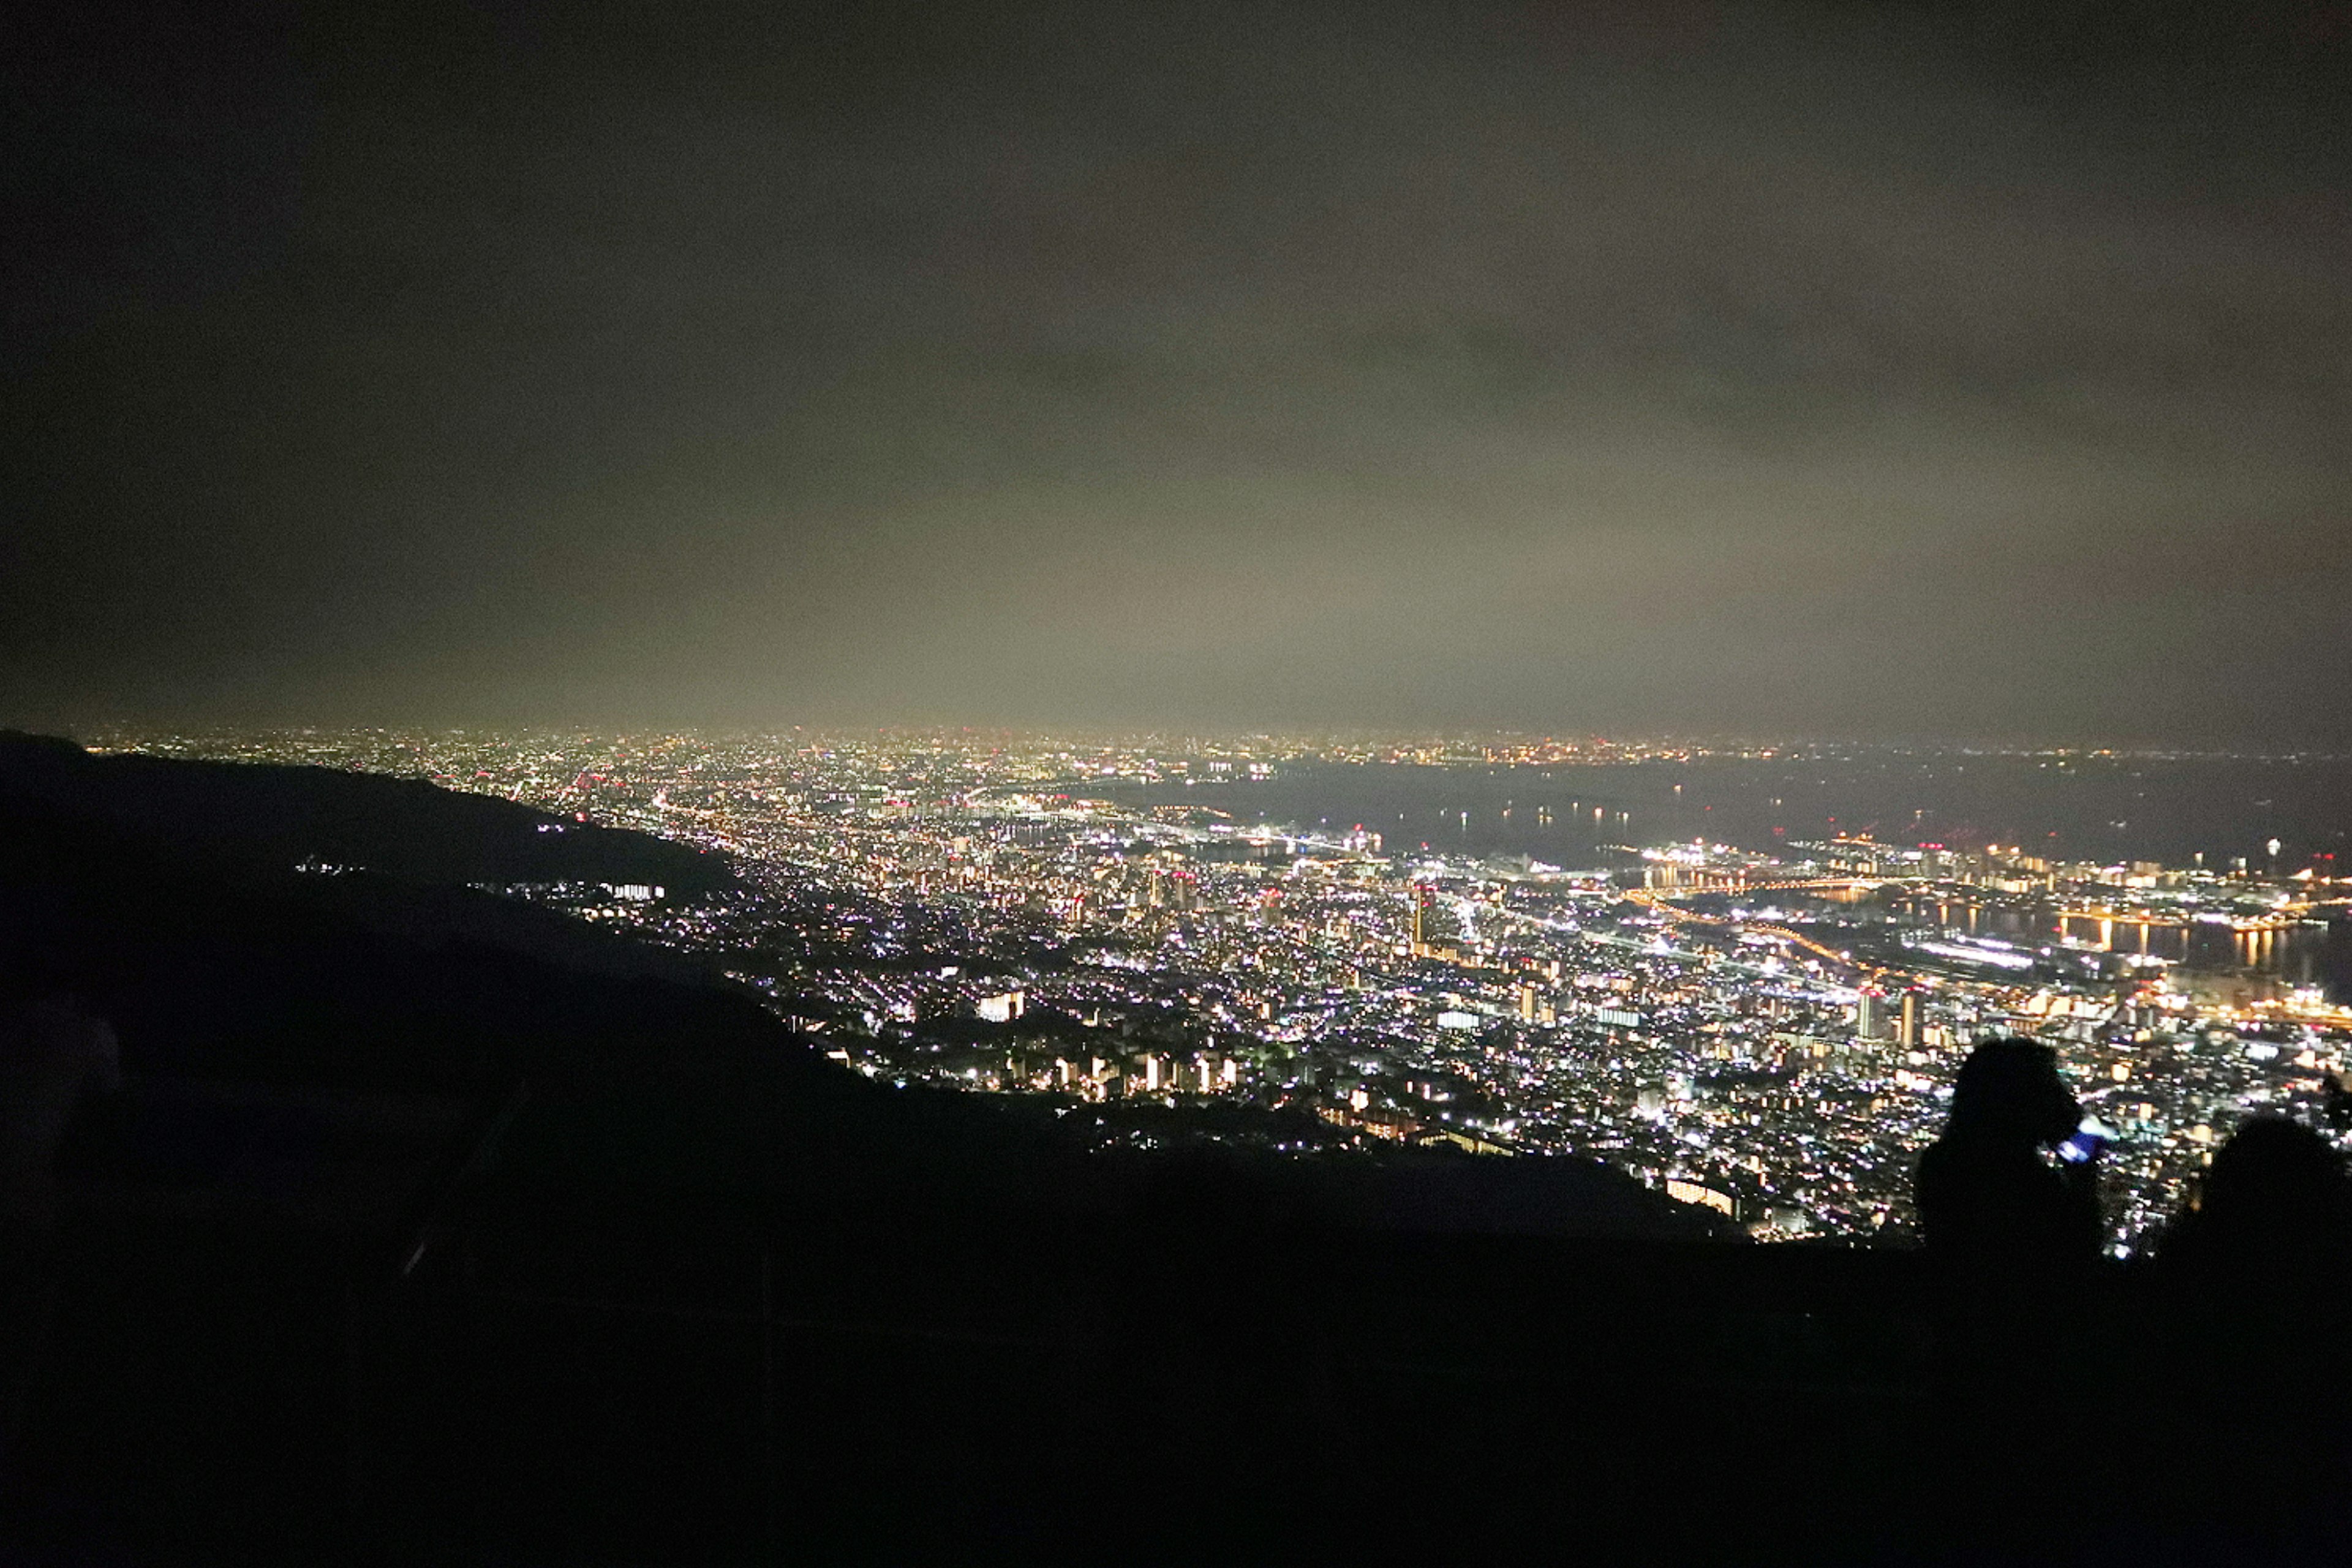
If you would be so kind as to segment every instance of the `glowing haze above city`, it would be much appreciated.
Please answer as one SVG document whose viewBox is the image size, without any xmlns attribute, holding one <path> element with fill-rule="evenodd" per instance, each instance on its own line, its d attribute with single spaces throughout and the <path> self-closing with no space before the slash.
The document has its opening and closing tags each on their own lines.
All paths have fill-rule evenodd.
<svg viewBox="0 0 2352 1568">
<path fill-rule="evenodd" d="M 886 723 L 1465 730 L 2304 748 L 2352 743 L 2347 490 L 2346 125 L 2301 7 L 2170 7 L 2139 28 L 2119 8 L 1669 4 L 1616 5 L 683 6 L 522 21 L 451 5 L 73 19 L 17 51 L 16 189 L 38 196 L 11 232 L 0 717 L 58 728 L 119 721 L 730 727 Z"/>
</svg>

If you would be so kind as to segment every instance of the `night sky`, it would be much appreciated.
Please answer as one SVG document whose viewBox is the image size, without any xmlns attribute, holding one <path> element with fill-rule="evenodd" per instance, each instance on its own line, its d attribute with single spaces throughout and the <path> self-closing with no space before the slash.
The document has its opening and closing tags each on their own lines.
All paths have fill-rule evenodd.
<svg viewBox="0 0 2352 1568">
<path fill-rule="evenodd" d="M 1462 727 L 2352 745 L 2352 8 L 2157 4 L 1769 7 L 1631 2 L 1606 6 L 1301 5 L 386 7 L 97 6 L 5 38 L 5 508 L 0 543 L 0 721 L 71 726 L 115 720 L 742 724 L 894 721 Z"/>
</svg>

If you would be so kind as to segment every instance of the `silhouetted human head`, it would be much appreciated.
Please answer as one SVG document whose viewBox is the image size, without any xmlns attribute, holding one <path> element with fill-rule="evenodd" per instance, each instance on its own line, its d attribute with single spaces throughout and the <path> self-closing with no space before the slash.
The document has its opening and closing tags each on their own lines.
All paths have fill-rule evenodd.
<svg viewBox="0 0 2352 1568">
<path fill-rule="evenodd" d="M 2352 1178 L 2347 1178 L 2342 1156 L 2324 1138 L 2300 1123 L 2273 1116 L 2246 1121 L 2216 1154 L 2202 1182 L 2198 1223 L 2211 1236 L 2235 1243 L 2302 1248 L 2344 1242 L 2347 1225 L 2352 1225 Z"/>
<path fill-rule="evenodd" d="M 2058 1073 L 2055 1053 L 2048 1047 L 2019 1037 L 1979 1043 L 1956 1078 L 1948 1137 L 2039 1145 L 2057 1142 L 2070 1135 L 2080 1122 L 2080 1107 Z"/>
</svg>

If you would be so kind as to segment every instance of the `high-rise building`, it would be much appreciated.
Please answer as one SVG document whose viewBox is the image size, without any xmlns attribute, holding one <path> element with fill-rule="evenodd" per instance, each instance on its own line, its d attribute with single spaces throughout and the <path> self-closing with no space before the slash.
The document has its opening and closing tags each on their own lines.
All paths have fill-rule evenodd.
<svg viewBox="0 0 2352 1568">
<path fill-rule="evenodd" d="M 1885 998 L 1875 991 L 1866 988 L 1861 992 L 1856 1009 L 1854 1032 L 1857 1038 L 1871 1040 L 1885 1038 L 1887 1032 Z"/>
<path fill-rule="evenodd" d="M 1896 1022 L 1895 1040 L 1900 1048 L 1909 1052 L 1920 1048 L 1922 1038 L 1922 1012 L 1920 993 L 1907 989 L 1901 995 Z"/>
</svg>

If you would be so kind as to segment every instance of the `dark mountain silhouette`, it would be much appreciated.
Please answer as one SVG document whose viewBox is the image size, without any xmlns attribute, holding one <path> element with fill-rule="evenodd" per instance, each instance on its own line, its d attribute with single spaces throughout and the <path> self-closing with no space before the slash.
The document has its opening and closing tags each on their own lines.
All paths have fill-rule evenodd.
<svg viewBox="0 0 2352 1568">
<path fill-rule="evenodd" d="M 94 755 L 68 741 L 0 731 L 0 796 L 11 808 L 166 845 L 175 857 L 209 854 L 246 865 L 318 863 L 365 868 L 416 881 L 453 885 L 567 880 L 659 885 L 686 893 L 730 885 L 733 874 L 724 858 L 642 834 L 583 823 L 497 798 L 445 790 L 426 782 L 311 767 L 193 762 L 136 754 Z"/>
</svg>

